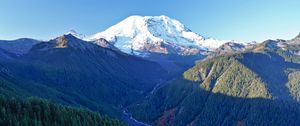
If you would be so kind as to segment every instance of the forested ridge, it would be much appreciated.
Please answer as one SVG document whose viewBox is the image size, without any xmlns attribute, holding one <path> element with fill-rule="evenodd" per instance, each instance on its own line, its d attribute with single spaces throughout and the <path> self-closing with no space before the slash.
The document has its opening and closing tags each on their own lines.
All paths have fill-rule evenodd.
<svg viewBox="0 0 300 126">
<path fill-rule="evenodd" d="M 291 126 L 300 125 L 299 117 L 300 115 L 299 94 L 299 76 L 300 67 L 298 55 L 289 54 L 287 50 L 268 48 L 270 43 L 267 41 L 252 51 L 235 54 L 217 56 L 213 58 L 200 61 L 195 66 L 184 72 L 182 76 L 160 88 L 150 97 L 135 105 L 129 107 L 135 117 L 140 120 L 156 125 L 176 125 L 180 126 L 189 125 L 199 126 L 214 125 L 268 125 Z"/>
<path fill-rule="evenodd" d="M 3 126 L 122 126 L 126 125 L 126 124 L 116 119 L 113 119 L 109 117 L 89 110 L 84 108 L 76 108 L 62 105 L 53 103 L 43 99 L 32 97 L 28 98 L 24 100 L 21 100 L 17 98 L 8 98 L 0 95 L 0 125 Z"/>
</svg>

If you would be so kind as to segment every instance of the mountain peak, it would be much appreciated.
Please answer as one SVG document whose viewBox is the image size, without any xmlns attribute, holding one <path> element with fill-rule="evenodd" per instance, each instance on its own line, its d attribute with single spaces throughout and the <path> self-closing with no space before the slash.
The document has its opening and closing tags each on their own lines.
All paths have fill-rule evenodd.
<svg viewBox="0 0 300 126">
<path fill-rule="evenodd" d="M 165 15 L 162 15 L 158 17 L 165 18 L 169 18 L 169 17 Z"/>
<path fill-rule="evenodd" d="M 70 34 L 74 36 L 78 35 L 78 34 L 75 30 L 71 29 L 71 30 L 65 33 L 64 35 L 69 35 Z"/>
<path fill-rule="evenodd" d="M 104 38 L 122 51 L 129 54 L 140 55 L 144 56 L 150 53 L 172 54 L 183 55 L 197 55 L 202 54 L 217 48 L 227 41 L 222 41 L 216 40 L 211 38 L 207 39 L 193 32 L 177 20 L 171 18 L 164 15 L 158 16 L 138 16 L 134 15 L 136 16 L 131 16 L 102 32 L 97 33 L 88 39 L 94 41 L 101 38 Z"/>
<path fill-rule="evenodd" d="M 175 20 L 173 19 L 172 19 L 169 17 L 165 15 L 155 16 L 143 16 L 137 15 L 133 15 L 131 16 L 130 16 L 124 19 L 123 21 L 128 20 L 132 20 L 147 19 L 158 19 L 171 20 Z"/>
<path fill-rule="evenodd" d="M 62 36 L 56 38 L 54 42 L 56 43 L 55 49 L 56 48 L 67 48 L 69 46 L 69 42 L 76 42 L 77 40 L 75 39 L 78 39 L 74 36 L 72 35 L 74 34 L 68 33 L 70 34 L 65 34 Z"/>
<path fill-rule="evenodd" d="M 298 35 L 291 39 L 287 41 L 289 44 L 300 44 L 300 32 Z"/>
<path fill-rule="evenodd" d="M 300 31 L 299 34 L 294 38 L 300 38 Z"/>
<path fill-rule="evenodd" d="M 95 45 L 89 42 L 84 41 L 84 40 L 77 38 L 79 37 L 74 36 L 74 34 L 69 33 L 67 34 L 63 34 L 63 35 L 49 41 L 50 42 L 42 43 L 43 44 L 49 45 L 44 47 L 48 48 L 46 49 L 53 48 L 70 48 L 83 50 L 91 48 L 93 48 Z"/>
<path fill-rule="evenodd" d="M 87 37 L 83 34 L 78 33 L 76 30 L 71 29 L 71 30 L 65 33 L 64 35 L 71 35 L 77 38 L 81 39 L 85 39 Z"/>
</svg>

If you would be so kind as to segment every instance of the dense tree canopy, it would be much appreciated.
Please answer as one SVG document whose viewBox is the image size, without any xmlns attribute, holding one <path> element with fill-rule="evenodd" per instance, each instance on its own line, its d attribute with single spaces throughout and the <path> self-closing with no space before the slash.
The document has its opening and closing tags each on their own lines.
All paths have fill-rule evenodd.
<svg viewBox="0 0 300 126">
<path fill-rule="evenodd" d="M 92 112 L 86 109 L 69 107 L 57 104 L 52 103 L 48 101 L 36 98 L 29 98 L 25 100 L 13 99 L 7 98 L 0 96 L 0 125 L 3 126 L 121 126 L 125 124 L 115 119 L 112 119 L 106 116 L 103 116 L 95 112 Z"/>
</svg>

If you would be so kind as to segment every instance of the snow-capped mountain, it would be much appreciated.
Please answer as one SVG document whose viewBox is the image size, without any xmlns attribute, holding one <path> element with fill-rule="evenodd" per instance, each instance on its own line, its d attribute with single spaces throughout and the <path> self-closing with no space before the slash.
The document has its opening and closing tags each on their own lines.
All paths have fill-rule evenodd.
<svg viewBox="0 0 300 126">
<path fill-rule="evenodd" d="M 144 56 L 150 53 L 174 54 L 183 55 L 191 55 L 206 54 L 206 53 L 214 50 L 219 47 L 223 44 L 230 41 L 224 41 L 218 40 L 211 38 L 206 38 L 195 33 L 186 27 L 180 22 L 174 19 L 172 19 L 166 16 L 162 15 L 163 16 L 131 16 L 102 32 L 97 33 L 91 36 L 86 40 L 94 41 L 103 38 L 125 53 L 139 55 Z M 99 43 L 95 42 L 96 43 L 100 45 Z"/>
</svg>

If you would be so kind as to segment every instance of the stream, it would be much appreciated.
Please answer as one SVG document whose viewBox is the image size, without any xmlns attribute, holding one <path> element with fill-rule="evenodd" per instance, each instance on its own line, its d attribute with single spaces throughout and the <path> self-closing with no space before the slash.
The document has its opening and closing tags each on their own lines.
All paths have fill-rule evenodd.
<svg viewBox="0 0 300 126">
<path fill-rule="evenodd" d="M 131 126 L 152 126 L 149 124 L 147 124 L 143 122 L 136 120 L 132 115 L 132 114 L 125 109 L 123 109 L 123 114 L 122 119 L 126 122 Z M 161 79 L 160 78 L 160 82 L 155 85 L 154 87 L 149 93 L 146 97 L 147 99 L 151 94 L 152 96 L 154 92 L 161 86 L 162 86 L 163 83 Z M 166 82 L 168 81 L 164 81 L 164 83 Z"/>
<path fill-rule="evenodd" d="M 127 111 L 128 110 L 123 110 L 123 115 L 122 119 L 127 122 L 130 126 L 152 126 L 150 125 L 139 121 L 134 118 L 133 118 L 132 114 Z"/>
</svg>

